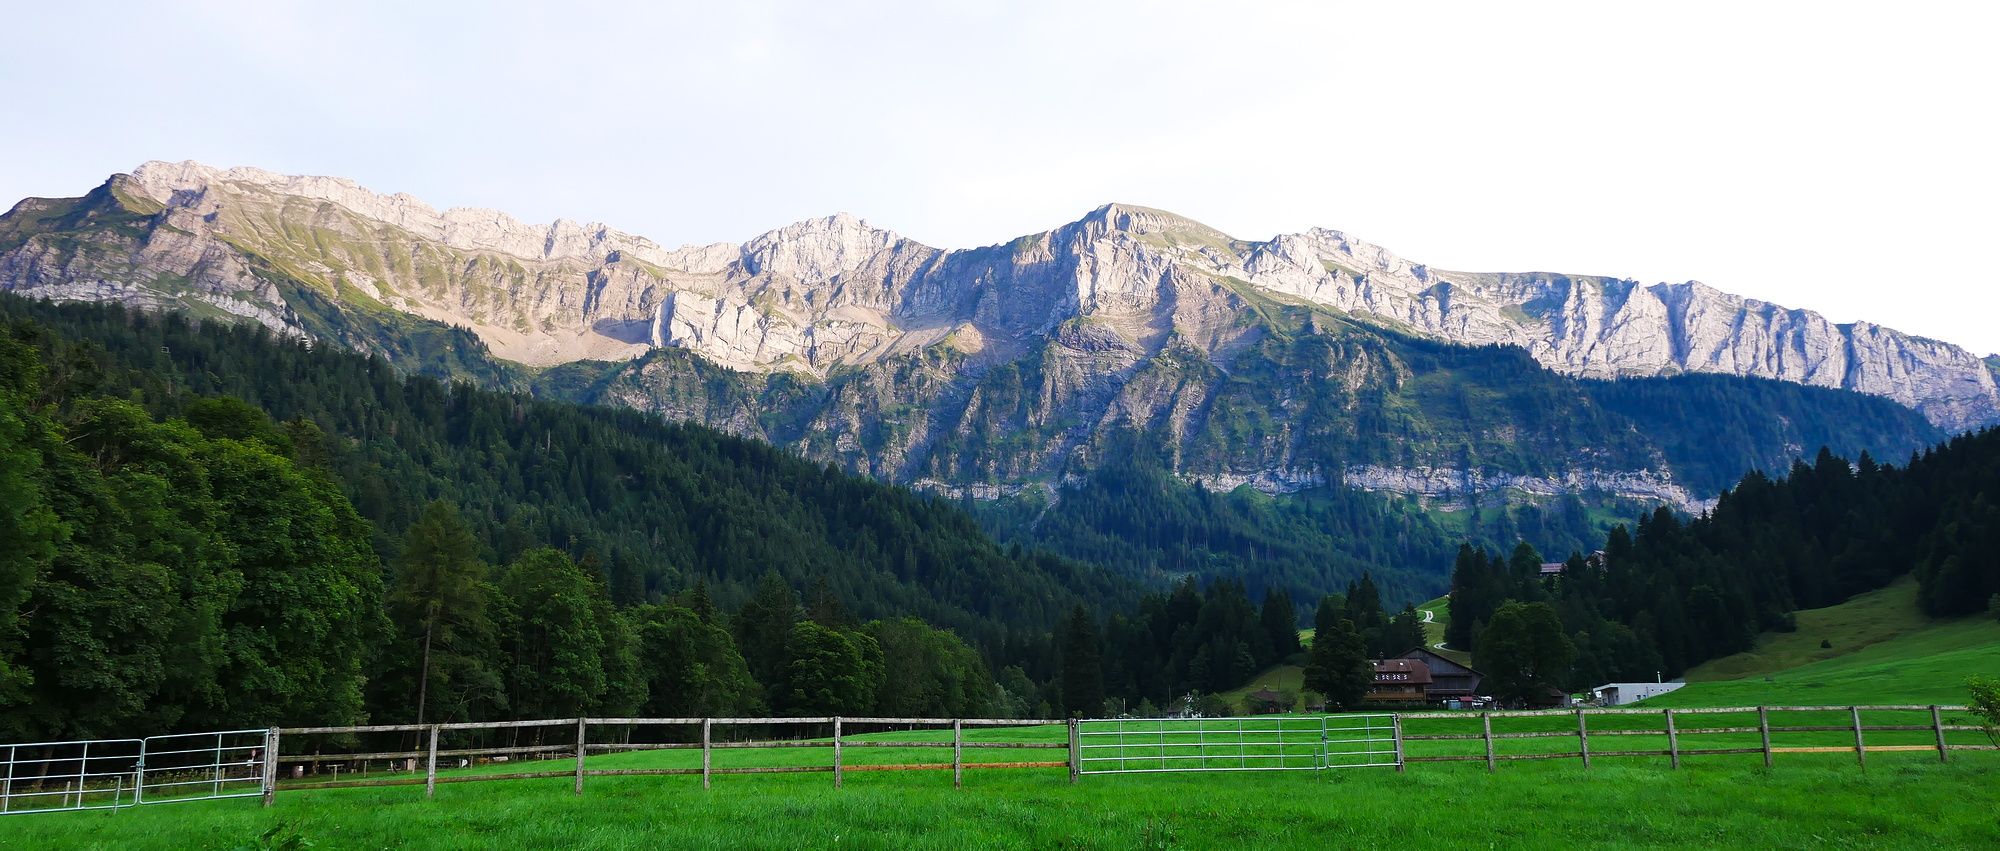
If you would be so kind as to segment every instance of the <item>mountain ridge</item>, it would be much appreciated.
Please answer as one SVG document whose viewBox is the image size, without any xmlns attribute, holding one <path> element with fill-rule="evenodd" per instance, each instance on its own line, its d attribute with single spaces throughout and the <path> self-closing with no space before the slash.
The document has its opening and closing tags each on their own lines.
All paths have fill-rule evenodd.
<svg viewBox="0 0 2000 851">
<path fill-rule="evenodd" d="M 435 210 L 409 195 L 376 195 L 350 180 L 151 162 L 79 198 L 25 201 L 0 220 L 0 288 L 61 300 L 108 301 L 241 320 L 398 359 L 416 357 L 455 376 L 647 410 L 768 440 L 879 478 L 962 494 L 1002 496 L 1061 487 L 1096 468 L 1130 431 L 1181 481 L 1279 492 L 1338 485 L 1464 505 L 1496 490 L 1532 498 L 1594 490 L 1693 509 L 1747 468 L 1777 469 L 1819 443 L 1902 452 L 1935 436 L 1887 411 L 1803 392 L 1859 374 L 1950 422 L 1993 415 L 1993 367 L 1953 347 L 1941 358 L 1896 357 L 1874 372 L 1843 367 L 1849 352 L 1917 351 L 1916 339 L 1884 331 L 1871 349 L 1806 330 L 1834 328 L 1703 288 L 1551 273 L 1447 273 L 1326 228 L 1251 243 L 1167 211 L 1115 202 L 1051 230 L 969 250 L 931 248 L 845 213 L 802 221 L 742 242 L 671 248 L 597 224 L 526 225 L 494 210 Z M 1680 361 L 1795 377 L 1801 392 L 1775 395 L 1664 384 L 1617 403 L 1587 379 L 1691 373 Z M 1779 408 L 1730 412 L 1729 448 L 1689 459 L 1697 424 L 1658 418 L 1697 397 L 1738 406 L 1754 396 Z M 1735 337 L 1671 332 L 1736 326 Z M 1834 409 L 1859 427 L 1831 425 Z"/>
<path fill-rule="evenodd" d="M 1896 399 L 1950 430 L 2000 421 L 2000 390 L 1990 364 L 1959 347 L 1866 322 L 1834 323 L 1818 313 L 1724 293 L 1697 282 L 1642 284 L 1631 279 L 1544 272 L 1490 273 L 1436 269 L 1333 229 L 1315 228 L 1262 241 L 1240 240 L 1185 216 L 1135 204 L 1109 203 L 1066 225 L 990 246 L 936 249 L 846 213 L 800 221 L 743 241 L 672 248 L 598 223 L 525 224 L 502 212 L 480 208 L 434 209 L 408 194 L 379 194 L 345 178 L 291 176 L 250 168 L 217 169 L 196 163 L 146 162 L 126 182 L 155 203 L 213 213 L 249 186 L 276 195 L 334 203 L 361 217 L 452 248 L 585 268 L 566 294 L 582 308 L 576 320 L 534 333 L 442 299 L 406 298 L 402 308 L 479 331 L 502 356 L 540 367 L 590 357 L 632 357 L 648 346 L 686 347 L 736 369 L 814 371 L 929 345 L 956 331 L 987 345 L 1008 336 L 1044 334 L 1072 316 L 1100 316 L 1136 343 L 1161 331 L 1134 317 L 1169 296 L 1153 290 L 1169 275 L 1237 279 L 1264 293 L 1298 298 L 1399 330 L 1458 343 L 1520 345 L 1557 372 L 1594 379 L 1712 371 L 1851 390 Z M 1036 284 L 1019 305 L 1000 297 L 981 312 L 981 283 Z M 341 269 L 363 293 L 381 287 L 365 270 Z M 592 290 L 626 295 L 622 303 L 593 297 Z"/>
</svg>

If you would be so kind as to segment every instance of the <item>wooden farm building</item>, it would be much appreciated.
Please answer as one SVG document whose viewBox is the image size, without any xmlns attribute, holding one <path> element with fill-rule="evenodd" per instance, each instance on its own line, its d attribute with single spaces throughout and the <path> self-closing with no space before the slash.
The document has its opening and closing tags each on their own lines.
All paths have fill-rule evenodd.
<svg viewBox="0 0 2000 851">
<path fill-rule="evenodd" d="M 1374 679 L 1364 697 L 1365 703 L 1400 704 L 1420 704 L 1428 701 L 1427 691 L 1432 683 L 1432 676 L 1427 665 L 1423 661 L 1405 658 L 1382 659 L 1375 663 Z"/>
<path fill-rule="evenodd" d="M 1477 671 L 1424 647 L 1418 647 L 1398 656 L 1394 660 L 1407 660 L 1422 664 L 1426 670 L 1429 681 L 1423 698 L 1424 702 L 1439 703 L 1456 699 L 1470 699 L 1478 694 L 1483 675 Z"/>
</svg>

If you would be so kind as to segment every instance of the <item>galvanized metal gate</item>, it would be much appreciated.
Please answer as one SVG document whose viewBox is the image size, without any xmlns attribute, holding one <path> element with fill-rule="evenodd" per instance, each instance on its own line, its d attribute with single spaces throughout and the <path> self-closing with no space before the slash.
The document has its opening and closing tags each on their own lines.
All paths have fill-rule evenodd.
<svg viewBox="0 0 2000 851">
<path fill-rule="evenodd" d="M 274 764 L 269 760 L 270 730 L 239 730 L 155 736 L 144 738 L 2 744 L 4 778 L 0 778 L 0 814 L 109 809 L 173 802 L 262 796 L 275 778 Z"/>
<path fill-rule="evenodd" d="M 1276 715 L 1222 718 L 1129 718 L 1084 720 L 1077 724 L 1077 774 L 1104 774 L 1214 771 L 1292 771 L 1366 767 L 1393 767 L 1401 765 L 1399 725 L 1392 714 L 1364 715 L 1288 716 Z"/>
</svg>

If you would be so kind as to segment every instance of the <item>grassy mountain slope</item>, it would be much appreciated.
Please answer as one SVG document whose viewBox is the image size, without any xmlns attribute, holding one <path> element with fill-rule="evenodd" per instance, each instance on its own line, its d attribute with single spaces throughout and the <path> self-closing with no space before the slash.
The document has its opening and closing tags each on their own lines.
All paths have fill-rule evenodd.
<svg viewBox="0 0 2000 851">
<path fill-rule="evenodd" d="M 1684 677 L 1689 682 L 1732 680 L 1767 675 L 1847 655 L 1877 644 L 1928 630 L 1937 624 L 1922 614 L 1917 605 L 1917 582 L 1907 575 L 1887 587 L 1858 595 L 1838 605 L 1796 612 L 1796 632 L 1767 632 L 1760 636 L 1754 650 L 1706 662 L 1689 670 Z"/>
<path fill-rule="evenodd" d="M 1973 675 L 2000 676 L 2000 622 L 1988 614 L 1948 620 L 1925 619 L 1917 608 L 1915 581 L 1907 576 L 1886 588 L 1857 596 L 1839 605 L 1797 612 L 1797 632 L 1764 634 L 1753 651 L 1712 661 L 1689 671 L 1687 687 L 1645 703 L 1649 706 L 1709 706 L 1895 704 L 1963 704 L 1966 699 L 1965 680 Z M 1820 648 L 1822 639 L 1834 647 Z"/>
</svg>

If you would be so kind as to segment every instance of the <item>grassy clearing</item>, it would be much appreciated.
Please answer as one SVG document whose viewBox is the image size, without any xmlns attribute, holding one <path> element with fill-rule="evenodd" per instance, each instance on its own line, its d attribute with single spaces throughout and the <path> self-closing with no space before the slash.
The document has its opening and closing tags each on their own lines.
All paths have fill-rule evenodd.
<svg viewBox="0 0 2000 851">
<path fill-rule="evenodd" d="M 1891 846 L 1990 847 L 2000 842 L 2000 758 L 1958 758 L 1948 766 L 1920 759 L 1872 759 L 1867 771 L 1837 760 L 1800 758 L 1766 771 L 1754 757 L 1717 757 L 1674 771 L 1640 760 L 1602 761 L 1588 770 L 1572 762 L 1508 763 L 1490 775 L 1477 765 L 1415 765 L 1402 776 L 1383 769 L 1262 774 L 1101 776 L 1070 786 L 1060 770 L 969 772 L 965 789 L 955 791 L 942 771 L 854 774 L 836 791 L 825 774 L 719 777 L 707 793 L 691 777 L 592 777 L 582 798 L 571 794 L 568 779 L 446 785 L 428 802 L 415 787 L 286 793 L 267 811 L 251 801 L 203 802 L 107 813 L 53 814 L 10 819 L 0 843 L 12 847 L 159 849 L 256 847 L 260 834 L 302 839 L 319 848 L 640 847 L 1079 848 L 1339 847 L 1408 844 L 1417 829 L 1425 846 L 1544 847 L 1555 842 L 1626 847 L 1812 847 Z M 1414 812 L 1452 812 L 1450 818 L 1383 817 Z"/>
<path fill-rule="evenodd" d="M 1268 688 L 1274 691 L 1288 691 L 1295 694 L 1303 690 L 1303 667 L 1298 665 L 1280 664 L 1267 669 L 1239 688 L 1217 695 L 1241 711 L 1245 709 L 1247 696 L 1261 689 Z"/>
<path fill-rule="evenodd" d="M 1847 655 L 1879 643 L 1923 632 L 1940 625 L 1922 615 L 1916 604 L 1916 581 L 1909 575 L 1882 589 L 1865 593 L 1835 606 L 1797 612 L 1798 631 L 1789 633 L 1772 632 L 1762 635 L 1753 650 L 1705 663 L 1687 672 L 1686 679 L 1690 682 L 1729 680 L 1775 673 Z"/>
<path fill-rule="evenodd" d="M 1978 618 L 1935 624 L 1907 635 L 1874 644 L 1842 656 L 1775 673 L 1725 681 L 1699 682 L 1646 702 L 1645 706 L 1703 706 L 1909 704 L 1962 704 L 1967 701 L 1966 680 L 1974 674 L 2000 675 L 2000 624 L 1989 619 Z"/>
</svg>

